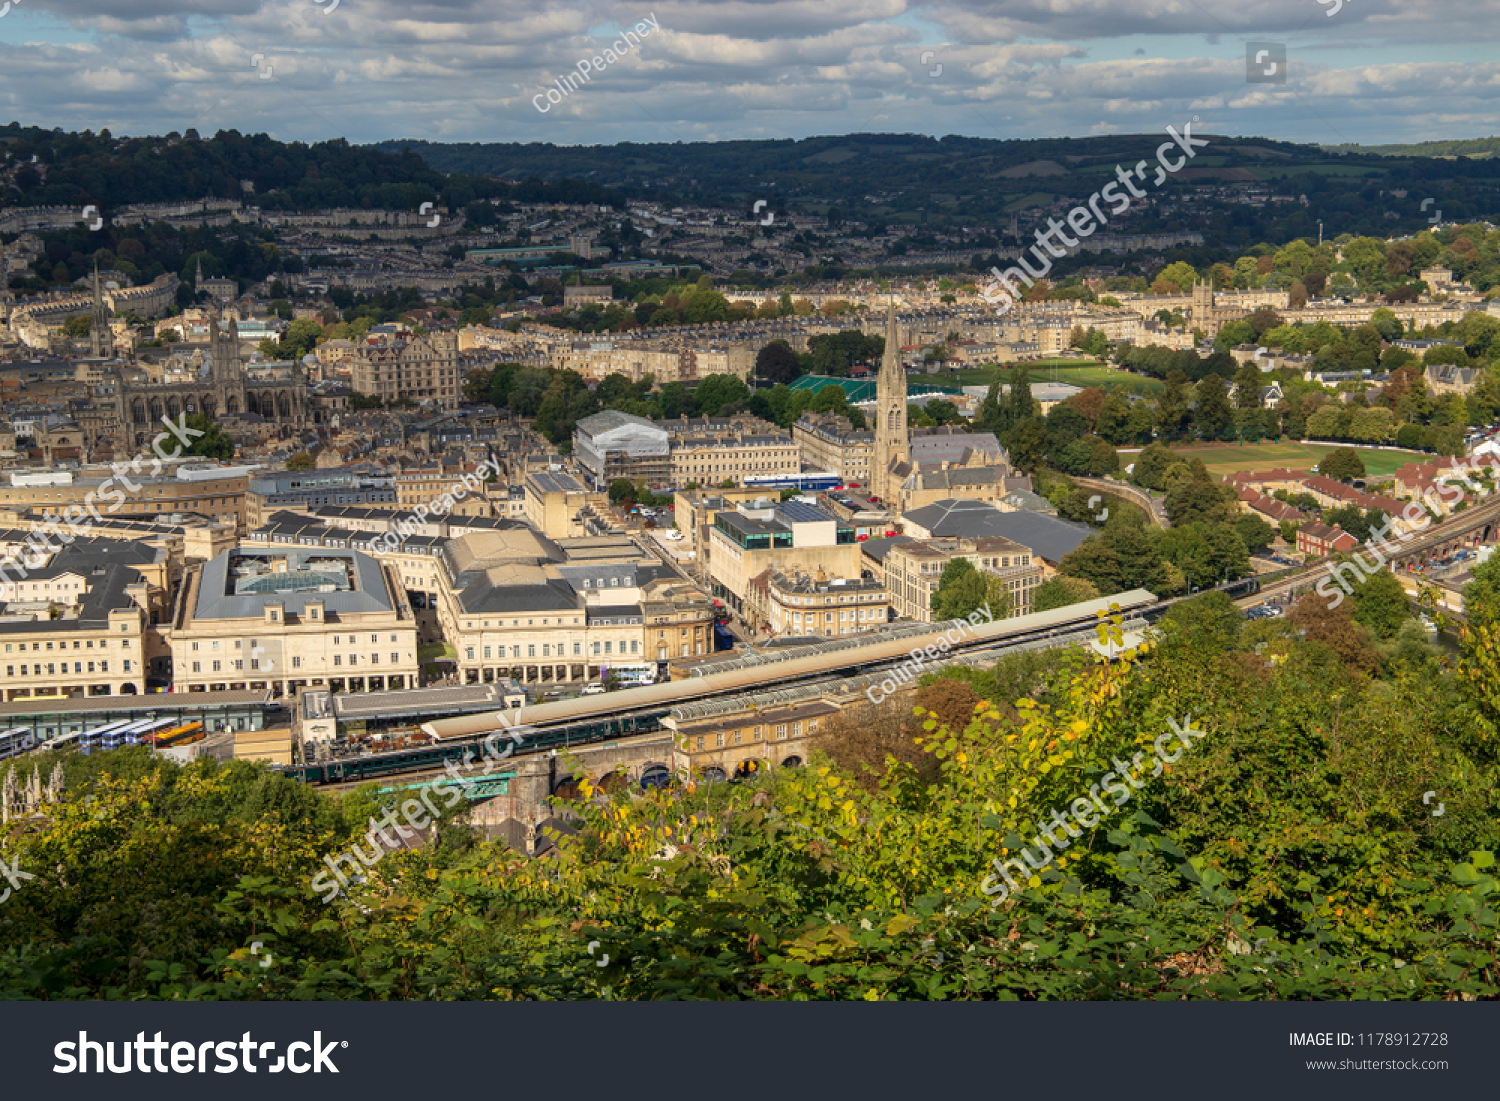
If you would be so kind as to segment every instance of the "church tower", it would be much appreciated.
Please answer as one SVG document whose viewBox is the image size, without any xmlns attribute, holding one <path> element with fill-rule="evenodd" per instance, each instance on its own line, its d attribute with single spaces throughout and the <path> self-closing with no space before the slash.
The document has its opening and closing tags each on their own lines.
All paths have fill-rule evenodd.
<svg viewBox="0 0 1500 1101">
<path fill-rule="evenodd" d="M 109 322 L 109 312 L 106 308 L 103 300 L 99 273 L 96 263 L 93 278 L 93 293 L 92 316 L 90 331 L 91 356 L 95 358 L 111 358 L 114 353 L 112 333 Z"/>
<path fill-rule="evenodd" d="M 890 508 L 894 507 L 901 484 L 901 477 L 891 475 L 891 466 L 909 459 L 909 442 L 907 424 L 907 393 L 905 372 L 901 362 L 900 345 L 893 301 L 888 307 L 884 352 L 878 379 L 874 431 L 874 459 L 871 490 Z"/>
<path fill-rule="evenodd" d="M 14 304 L 14 297 L 9 287 L 8 266 L 6 258 L 4 242 L 0 239 L 0 322 L 8 323 Z"/>
</svg>

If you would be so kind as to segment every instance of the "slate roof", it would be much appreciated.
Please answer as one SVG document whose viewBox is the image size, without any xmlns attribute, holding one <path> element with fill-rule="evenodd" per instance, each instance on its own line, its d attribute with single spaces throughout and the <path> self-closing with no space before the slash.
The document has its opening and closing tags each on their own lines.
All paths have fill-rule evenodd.
<svg viewBox="0 0 1500 1101">
<path fill-rule="evenodd" d="M 987 503 L 969 499 L 947 499 L 907 513 L 906 518 L 938 537 L 968 537 L 997 536 L 1006 538 L 1027 547 L 1048 562 L 1057 562 L 1079 546 L 1093 531 L 1088 525 L 1028 511 L 1002 512 Z"/>
<path fill-rule="evenodd" d="M 302 614 L 308 600 L 323 601 L 327 613 L 346 614 L 394 611 L 380 566 L 375 558 L 362 552 L 299 548 L 290 552 L 315 569 L 319 562 L 353 561 L 354 589 L 345 591 L 233 594 L 231 588 L 229 570 L 235 559 L 283 552 L 258 550 L 233 550 L 224 552 L 208 562 L 201 572 L 193 615 L 195 619 L 261 618 L 268 603 L 283 603 L 286 614 Z"/>
</svg>

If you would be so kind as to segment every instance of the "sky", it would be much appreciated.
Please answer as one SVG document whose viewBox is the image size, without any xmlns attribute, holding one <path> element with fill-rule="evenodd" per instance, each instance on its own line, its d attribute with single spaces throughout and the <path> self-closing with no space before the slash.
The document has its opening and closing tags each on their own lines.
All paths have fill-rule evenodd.
<svg viewBox="0 0 1500 1101">
<path fill-rule="evenodd" d="M 949 134 L 1005 139 L 1159 132 L 1196 118 L 1195 131 L 1299 142 L 1375 144 L 1500 135 L 1500 0 L 1025 0 L 912 4 L 897 0 L 625 0 L 574 0 L 535 6 L 522 0 L 0 0 L 0 121 L 129 135 L 233 129 L 288 141 L 413 139 L 574 145 L 805 137 L 859 132 Z M 564 96 L 556 81 L 571 75 L 576 86 Z"/>
</svg>

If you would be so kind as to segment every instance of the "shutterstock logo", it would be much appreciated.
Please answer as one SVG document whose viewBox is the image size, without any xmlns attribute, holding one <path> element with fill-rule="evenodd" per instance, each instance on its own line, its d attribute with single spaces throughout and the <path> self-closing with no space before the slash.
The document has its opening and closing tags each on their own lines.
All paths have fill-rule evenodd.
<svg viewBox="0 0 1500 1101">
<path fill-rule="evenodd" d="M 277 1045 L 276 1041 L 256 1042 L 247 1030 L 238 1041 L 166 1042 L 158 1031 L 149 1042 L 142 1031 L 132 1040 L 119 1041 L 120 1062 L 116 1062 L 116 1042 L 90 1040 L 86 1031 L 79 1031 L 77 1041 L 63 1041 L 55 1045 L 53 1074 L 91 1073 L 98 1073 L 125 1074 L 133 1072 L 148 1073 L 208 1074 L 210 1058 L 216 1059 L 211 1071 L 227 1075 L 242 1069 L 249 1074 L 263 1069 L 272 1074 L 287 1070 L 294 1074 L 315 1073 L 340 1073 L 331 1056 L 334 1050 L 349 1047 L 348 1040 L 322 1043 L 321 1032 L 315 1030 L 312 1042 L 296 1041 L 287 1046 L 285 1055 L 269 1062 Z"/>
</svg>

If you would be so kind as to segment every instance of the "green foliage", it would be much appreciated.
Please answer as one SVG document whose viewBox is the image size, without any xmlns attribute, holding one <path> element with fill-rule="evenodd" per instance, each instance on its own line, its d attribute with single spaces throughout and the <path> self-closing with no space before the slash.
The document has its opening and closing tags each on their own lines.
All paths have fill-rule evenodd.
<svg viewBox="0 0 1500 1101">
<path fill-rule="evenodd" d="M 1392 640 L 1411 617 L 1409 598 L 1406 591 L 1397 578 L 1388 570 L 1380 570 L 1354 586 L 1353 596 L 1355 621 L 1368 628 L 1379 640 Z"/>
<path fill-rule="evenodd" d="M 387 854 L 327 907 L 309 887 L 327 855 L 347 851 L 385 801 L 370 787 L 333 799 L 256 766 L 202 761 L 183 769 L 136 750 L 67 761 L 67 797 L 47 817 L 6 835 L 7 858 L 37 872 L 0 909 L 0 995 L 8 998 L 261 999 L 1249 999 L 1284 1000 L 1493 998 L 1500 989 L 1495 867 L 1497 765 L 1486 719 L 1497 677 L 1444 674 L 1407 631 L 1391 641 L 1417 663 L 1380 676 L 1339 656 L 1324 621 L 1302 639 L 1278 622 L 1246 625 L 1221 593 L 1175 606 L 1147 647 L 1106 666 L 1077 653 L 1022 652 L 956 675 L 980 697 L 970 719 L 918 711 L 927 779 L 893 758 L 869 785 L 821 759 L 737 785 L 691 783 L 611 797 L 586 780 L 573 809 L 578 832 L 543 863 L 443 824 L 437 846 Z M 1076 818 L 1079 837 L 1000 900 L 994 862 L 1013 859 L 1060 807 Z M 1466 653 L 1493 662 L 1494 636 L 1469 635 Z M 1434 819 L 1421 800 L 1438 787 L 1448 813 Z M 1494 627 L 1482 592 L 1471 623 Z M 275 955 L 269 970 L 248 949 L 254 939 Z M 1102 814 L 1077 799 L 1100 791 Z M 900 715 L 892 702 L 863 721 Z M 1118 639 L 1117 615 L 1100 628 Z"/>
<path fill-rule="evenodd" d="M 976 611 L 986 606 L 990 616 L 996 619 L 1004 618 L 1008 613 L 1008 597 L 1002 581 L 996 576 L 983 573 L 967 558 L 955 558 L 946 563 L 938 585 L 931 598 L 931 609 L 934 622 L 966 618 Z"/>
<path fill-rule="evenodd" d="M 183 446 L 183 453 L 211 458 L 224 462 L 232 458 L 234 451 L 233 443 L 217 422 L 212 420 L 206 414 L 187 414 L 183 423 L 186 428 L 202 433 Z M 175 449 L 179 444 L 180 442 L 165 442 L 163 446 Z"/>
<path fill-rule="evenodd" d="M 1058 575 L 1037 586 L 1032 595 L 1032 612 L 1040 613 L 1099 598 L 1099 590 L 1089 581 L 1079 578 Z"/>
<path fill-rule="evenodd" d="M 1358 453 L 1350 448 L 1338 448 L 1323 458 L 1319 464 L 1320 473 L 1336 481 L 1351 480 L 1364 478 L 1366 473 L 1364 465 Z"/>
</svg>

